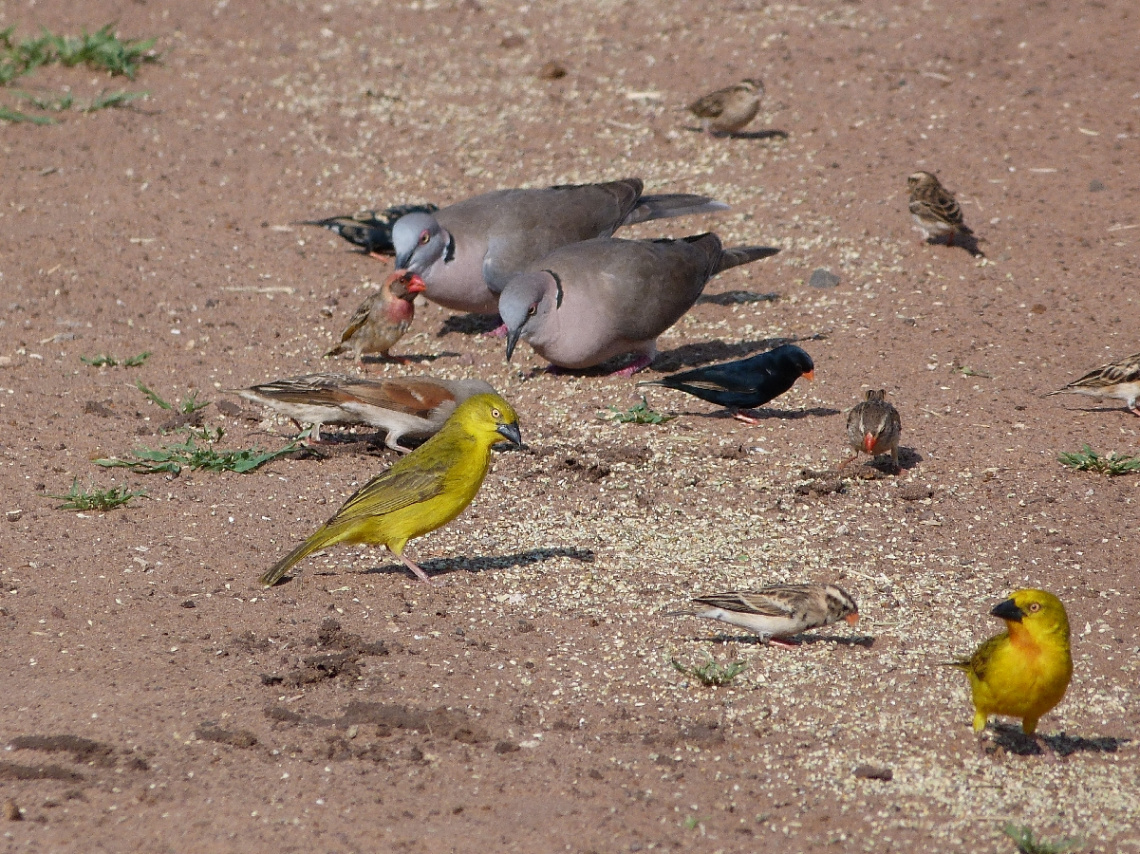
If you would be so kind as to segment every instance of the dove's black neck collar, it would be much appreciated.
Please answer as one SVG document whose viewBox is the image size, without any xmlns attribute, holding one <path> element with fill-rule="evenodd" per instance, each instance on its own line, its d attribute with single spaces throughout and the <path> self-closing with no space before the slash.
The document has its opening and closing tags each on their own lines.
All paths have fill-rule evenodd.
<svg viewBox="0 0 1140 854">
<path fill-rule="evenodd" d="M 444 262 L 445 264 L 450 263 L 455 259 L 455 243 L 454 236 L 449 233 L 447 246 L 445 251 Z"/>
<path fill-rule="evenodd" d="M 556 308 L 560 308 L 562 304 L 564 295 L 561 278 L 553 271 L 549 270 L 543 270 L 547 273 L 554 279 L 556 286 Z"/>
</svg>

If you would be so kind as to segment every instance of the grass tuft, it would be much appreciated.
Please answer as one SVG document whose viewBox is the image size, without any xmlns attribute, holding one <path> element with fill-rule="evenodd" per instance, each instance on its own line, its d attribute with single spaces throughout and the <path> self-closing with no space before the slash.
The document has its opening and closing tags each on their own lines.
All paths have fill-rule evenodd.
<svg viewBox="0 0 1140 854">
<path fill-rule="evenodd" d="M 185 468 L 218 472 L 229 471 L 240 473 L 250 472 L 269 462 L 298 450 L 302 446 L 295 441 L 276 451 L 264 450 L 258 447 L 233 450 L 214 449 L 213 444 L 224 436 L 224 430 L 218 427 L 215 431 L 205 430 L 191 432 L 184 442 L 175 443 L 156 449 L 143 447 L 135 449 L 127 459 L 103 458 L 94 460 L 94 464 L 105 467 L 122 467 L 141 474 L 166 473 L 177 475 Z"/>
<path fill-rule="evenodd" d="M 142 353 L 123 359 L 104 354 L 100 354 L 92 357 L 80 356 L 79 358 L 81 362 L 87 365 L 95 367 L 115 367 L 119 366 L 128 367 L 137 367 L 143 365 L 152 353 L 149 350 Z"/>
<path fill-rule="evenodd" d="M 721 665 L 711 658 L 705 665 L 691 666 L 685 665 L 674 658 L 670 658 L 671 664 L 676 670 L 684 675 L 699 680 L 705 687 L 721 687 L 729 684 L 741 673 L 746 669 L 747 665 L 744 661 L 735 661 L 725 665 Z"/>
<path fill-rule="evenodd" d="M 57 35 L 43 28 L 39 36 L 18 40 L 14 38 L 14 26 L 0 31 L 0 86 L 5 86 L 40 67 L 55 64 L 71 67 L 81 65 L 115 76 L 124 76 L 133 80 L 143 64 L 159 62 L 159 57 L 153 50 L 155 39 L 123 40 L 113 33 L 114 24 L 108 24 L 93 33 L 83 30 L 79 37 Z M 102 92 L 82 107 L 78 107 L 74 96 L 67 92 L 52 97 L 41 97 L 19 92 L 15 94 L 39 110 L 50 112 L 60 112 L 76 107 L 86 114 L 104 109 L 124 106 L 137 99 L 145 97 L 150 93 L 121 91 L 115 92 Z M 51 117 L 28 114 L 0 104 L 0 121 L 33 123 L 42 125 L 56 123 Z"/>
<path fill-rule="evenodd" d="M 600 412 L 599 414 L 603 419 L 619 423 L 629 423 L 658 425 L 674 419 L 676 415 L 666 415 L 651 409 L 644 395 L 641 402 L 623 411 L 613 406 L 607 406 L 608 412 Z"/>
<path fill-rule="evenodd" d="M 1019 826 L 1008 822 L 1001 831 L 1016 844 L 1019 854 L 1065 854 L 1065 852 L 1074 851 L 1084 845 L 1083 840 L 1069 837 L 1053 842 L 1035 838 L 1030 826 Z"/>
<path fill-rule="evenodd" d="M 134 498 L 146 494 L 146 489 L 130 490 L 125 486 L 115 487 L 105 490 L 96 488 L 93 483 L 86 489 L 80 488 L 76 477 L 68 493 L 61 495 L 44 493 L 46 497 L 62 501 L 55 509 L 81 511 L 96 510 L 105 511 L 124 506 Z"/>
<path fill-rule="evenodd" d="M 1140 457 L 1120 455 L 1115 452 L 1111 452 L 1106 455 L 1101 455 L 1094 451 L 1086 443 L 1080 452 L 1062 452 L 1057 459 L 1064 465 L 1080 471 L 1092 471 L 1114 476 L 1140 471 Z"/>
<path fill-rule="evenodd" d="M 167 411 L 175 411 L 176 405 L 163 398 L 140 380 L 135 383 L 136 388 L 141 392 L 153 403 L 160 408 Z M 197 399 L 198 391 L 193 391 L 188 396 L 181 399 L 177 405 L 177 410 L 183 414 L 190 414 L 209 405 L 209 401 L 199 403 Z"/>
<path fill-rule="evenodd" d="M 40 67 L 56 63 L 69 67 L 83 64 L 95 70 L 107 72 L 113 76 L 125 76 L 133 80 L 142 64 L 157 62 L 159 58 L 152 50 L 156 39 L 134 40 L 122 40 L 113 33 L 114 24 L 108 24 L 93 33 L 83 30 L 79 37 L 70 37 L 54 34 L 43 28 L 39 36 L 17 41 L 13 40 L 14 26 L 0 31 L 0 84 L 5 84 Z"/>
</svg>

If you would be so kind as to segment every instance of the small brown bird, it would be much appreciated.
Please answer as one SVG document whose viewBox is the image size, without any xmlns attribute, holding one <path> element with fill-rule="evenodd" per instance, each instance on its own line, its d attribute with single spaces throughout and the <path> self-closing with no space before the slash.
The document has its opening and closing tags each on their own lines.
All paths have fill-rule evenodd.
<svg viewBox="0 0 1140 854">
<path fill-rule="evenodd" d="M 714 135 L 734 134 L 742 130 L 759 112 L 761 100 L 765 92 L 764 86 L 761 80 L 749 77 L 734 85 L 717 90 L 701 97 L 687 106 L 687 110 L 702 120 L 702 129 Z"/>
<path fill-rule="evenodd" d="M 853 626 L 858 620 L 858 607 L 852 596 L 836 585 L 815 583 L 774 585 L 751 591 L 732 591 L 692 599 L 700 608 L 668 612 L 668 616 L 694 616 L 719 620 L 745 629 L 761 637 L 764 642 L 787 647 L 796 646 L 783 640 L 810 629 L 828 625 L 843 619 Z"/>
<path fill-rule="evenodd" d="M 1137 402 L 1140 397 L 1140 352 L 1097 368 L 1058 390 L 1047 394 L 1046 396 L 1064 393 L 1075 393 L 1089 396 L 1115 398 L 1124 401 L 1127 409 L 1135 415 L 1140 417 L 1140 410 L 1137 406 Z"/>
<path fill-rule="evenodd" d="M 477 394 L 495 392 L 489 384 L 479 379 L 447 380 L 427 376 L 381 379 L 369 379 L 333 374 L 315 374 L 284 379 L 232 392 L 246 399 L 275 409 L 300 424 L 311 423 L 310 442 L 320 442 L 319 429 L 324 424 L 365 424 L 386 430 L 385 445 L 399 452 L 406 453 L 410 450 L 399 443 L 404 435 L 429 436 L 436 433 L 460 403 Z"/>
<path fill-rule="evenodd" d="M 327 357 L 349 352 L 355 360 L 364 355 L 379 354 L 383 359 L 404 362 L 408 360 L 390 356 L 390 348 L 397 343 L 409 327 L 414 317 L 414 302 L 416 294 L 424 291 L 424 285 L 403 271 L 398 271 L 389 276 L 379 291 L 367 298 L 356 310 L 342 334 L 338 345 L 326 353 Z"/>
<path fill-rule="evenodd" d="M 942 235 L 947 235 L 947 246 L 953 246 L 956 234 L 965 237 L 972 236 L 972 231 L 964 224 L 960 206 L 951 193 L 945 189 L 936 176 L 928 172 L 918 171 L 908 176 L 907 183 L 910 190 L 909 210 L 915 221 L 925 234 L 928 241 L 939 239 Z"/>
<path fill-rule="evenodd" d="M 885 400 L 886 390 L 867 390 L 865 399 L 850 410 L 847 422 L 848 441 L 855 454 L 839 465 L 840 470 L 858 457 L 860 452 L 874 456 L 889 451 L 895 470 L 899 470 L 898 457 L 898 446 L 901 433 L 901 421 L 897 408 Z"/>
</svg>

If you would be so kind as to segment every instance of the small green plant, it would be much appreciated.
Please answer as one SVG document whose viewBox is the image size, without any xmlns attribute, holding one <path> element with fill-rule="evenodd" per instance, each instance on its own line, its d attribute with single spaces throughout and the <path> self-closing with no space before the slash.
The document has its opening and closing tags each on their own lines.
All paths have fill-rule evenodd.
<svg viewBox="0 0 1140 854">
<path fill-rule="evenodd" d="M 295 451 L 301 446 L 295 441 L 276 451 L 264 450 L 258 447 L 234 450 L 220 450 L 211 446 L 225 435 L 220 427 L 214 431 L 204 430 L 191 432 L 183 442 L 171 444 L 158 449 L 136 448 L 127 459 L 103 458 L 94 460 L 94 464 L 105 467 L 123 467 L 140 474 L 167 473 L 178 475 L 185 466 L 193 470 L 247 472 L 252 471 L 266 463 Z"/>
<path fill-rule="evenodd" d="M 167 401 L 140 380 L 135 383 L 136 388 L 146 396 L 150 401 L 163 410 L 171 411 L 175 410 L 175 405 Z M 177 409 L 183 414 L 190 414 L 209 405 L 209 402 L 197 402 L 198 391 L 194 391 L 178 402 Z"/>
<path fill-rule="evenodd" d="M 954 371 L 966 377 L 993 378 L 992 375 L 983 371 L 976 370 L 967 366 L 959 366 L 954 368 Z"/>
<path fill-rule="evenodd" d="M 42 28 L 40 36 L 17 41 L 13 40 L 14 26 L 0 31 L 0 84 L 4 84 L 41 66 L 58 63 L 68 67 L 84 64 L 95 70 L 105 71 L 114 76 L 125 76 L 133 80 L 142 64 L 158 61 L 158 56 L 151 51 L 156 39 L 125 41 L 118 38 L 113 32 L 114 24 L 108 24 L 91 34 L 84 30 L 79 37 L 60 36 Z"/>
<path fill-rule="evenodd" d="M 124 486 L 104 490 L 96 488 L 93 483 L 86 489 L 80 488 L 76 477 L 68 493 L 61 495 L 44 493 L 46 497 L 62 501 L 55 509 L 80 511 L 97 510 L 105 511 L 126 505 L 133 498 L 147 494 L 145 489 L 131 490 Z"/>
<path fill-rule="evenodd" d="M 656 425 L 664 423 L 674 419 L 676 415 L 668 415 L 652 410 L 647 403 L 647 399 L 643 396 L 641 402 L 623 411 L 611 405 L 606 408 L 610 411 L 599 413 L 602 418 L 619 423 L 651 424 Z"/>
<path fill-rule="evenodd" d="M 17 97 L 26 101 L 37 109 L 47 111 L 58 112 L 70 109 L 74 104 L 74 96 L 70 93 L 64 93 L 56 97 L 42 98 L 28 93 L 20 92 L 13 92 Z"/>
<path fill-rule="evenodd" d="M 1119 455 L 1115 451 L 1105 455 L 1101 455 L 1094 451 L 1086 443 L 1080 452 L 1064 452 L 1060 453 L 1058 459 L 1063 465 L 1082 471 L 1093 471 L 1114 476 L 1140 471 L 1140 457 Z"/>
<path fill-rule="evenodd" d="M 677 671 L 688 677 L 698 679 L 705 687 L 721 687 L 729 684 L 747 668 L 746 662 L 735 661 L 725 665 L 721 665 L 711 658 L 704 665 L 694 666 L 685 665 L 674 658 L 670 658 L 671 664 Z"/>
<path fill-rule="evenodd" d="M 43 29 L 40 35 L 18 41 L 13 38 L 14 26 L 0 31 L 0 87 L 43 66 L 57 64 L 67 67 L 81 65 L 116 76 L 125 76 L 133 80 L 140 67 L 146 63 L 157 62 L 160 57 L 152 50 L 156 40 L 122 40 L 113 33 L 114 24 L 108 24 L 91 34 L 84 30 L 79 37 L 60 36 Z M 133 101 L 147 96 L 148 92 L 102 92 L 78 109 L 88 113 L 104 109 L 124 106 Z M 23 99 L 37 109 L 49 112 L 62 112 L 78 106 L 74 95 L 67 91 L 48 98 L 17 92 L 16 96 Z M 0 104 L 0 121 L 54 124 L 55 120 L 47 116 L 32 115 Z"/>
<path fill-rule="evenodd" d="M 146 351 L 137 355 L 123 359 L 104 354 L 100 354 L 93 357 L 79 356 L 80 361 L 90 366 L 97 367 L 101 367 L 105 366 L 112 367 L 122 366 L 125 367 L 137 367 L 143 365 L 152 353 L 150 351 Z"/>
<path fill-rule="evenodd" d="M 132 101 L 147 97 L 150 91 L 131 92 L 124 90 L 116 92 L 102 92 L 84 107 L 82 111 L 88 113 L 109 108 L 116 108 L 125 106 Z"/>
<path fill-rule="evenodd" d="M 1035 838 L 1030 826 L 1018 826 L 1008 822 L 1001 831 L 1016 844 L 1019 854 L 1064 854 L 1064 852 L 1073 851 L 1083 846 L 1083 839 L 1069 837 L 1053 842 Z"/>
<path fill-rule="evenodd" d="M 708 820 L 692 814 L 684 818 L 683 825 L 686 830 L 700 830 L 703 822 Z"/>
<path fill-rule="evenodd" d="M 13 123 L 27 122 L 32 124 L 43 125 L 55 124 L 54 120 L 46 116 L 37 116 L 17 111 L 0 104 L 0 121 L 5 121 Z"/>
</svg>

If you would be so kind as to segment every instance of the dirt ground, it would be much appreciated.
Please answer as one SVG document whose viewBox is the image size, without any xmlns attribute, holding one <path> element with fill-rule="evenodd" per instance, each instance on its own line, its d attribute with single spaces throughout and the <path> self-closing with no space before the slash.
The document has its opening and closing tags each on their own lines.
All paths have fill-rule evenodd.
<svg viewBox="0 0 1140 854">
<path fill-rule="evenodd" d="M 3 125 L 0 194 L 0 613 L 2 789 L 6 851 L 720 851 L 1013 852 L 1007 822 L 1102 853 L 1140 846 L 1137 678 L 1140 478 L 1071 471 L 1056 461 L 1060 451 L 1138 452 L 1138 420 L 1113 401 L 1040 396 L 1104 362 L 1140 350 L 1140 13 L 1133 2 L 822 3 L 444 0 L 31 2 L 0 2 L 0 28 L 75 33 L 115 20 L 124 38 L 157 37 L 162 59 L 131 83 L 82 69 L 45 69 L 21 87 L 148 90 L 132 109 L 66 114 L 55 126 Z M 755 428 L 675 391 L 649 389 L 649 405 L 679 417 L 662 425 L 613 424 L 598 414 L 641 401 L 634 380 L 548 374 L 525 343 L 508 365 L 502 340 L 477 335 L 479 324 L 425 304 L 396 352 L 417 356 L 414 366 L 370 366 L 373 373 L 484 377 L 518 407 L 527 451 L 499 454 L 475 504 L 452 525 L 412 543 L 407 553 L 446 583 L 429 589 L 383 552 L 339 547 L 302 563 L 301 578 L 264 592 L 256 578 L 394 457 L 364 431 L 339 430 L 320 456 L 297 454 L 248 473 L 125 474 L 90 461 L 183 439 L 135 382 L 172 401 L 197 393 L 204 427 L 225 429 L 222 447 L 283 447 L 294 428 L 221 390 L 323 369 L 360 370 L 321 357 L 359 303 L 391 267 L 298 220 L 411 201 L 453 202 L 489 189 L 612 179 L 640 175 L 650 191 L 702 192 L 732 204 L 731 213 L 636 226 L 627 237 L 718 231 L 726 242 L 780 245 L 781 254 L 715 278 L 702 301 L 660 340 L 662 356 L 639 380 L 796 341 L 814 357 L 818 374 L 766 408 Z M 1065 699 L 1040 725 L 1060 760 L 1049 764 L 1002 723 L 979 748 L 963 675 L 938 665 L 999 630 L 988 609 L 1018 586 L 1044 586 L 1064 599 L 1072 622 L 1076 675 Z M 839 582 L 860 601 L 860 625 L 812 632 L 797 650 L 766 648 L 714 623 L 661 615 L 699 594 L 799 580 Z M 882 386 L 903 416 L 903 473 L 820 485 L 802 472 L 828 470 L 846 456 L 843 411 Z M 958 197 L 983 255 L 923 242 L 906 211 L 906 175 L 933 170 Z M 689 100 L 746 76 L 762 76 L 768 93 L 749 137 L 718 140 L 687 129 Z M 107 513 L 55 509 L 75 478 L 83 486 L 146 488 L 148 495 Z M 672 667 L 709 659 L 748 665 L 729 687 L 706 688 Z M 141 367 L 89 367 L 80 356 L 153 354 Z M 833 288 L 810 285 L 819 268 L 840 277 Z M 538 73 L 552 59 L 568 72 L 555 80 Z"/>
</svg>

